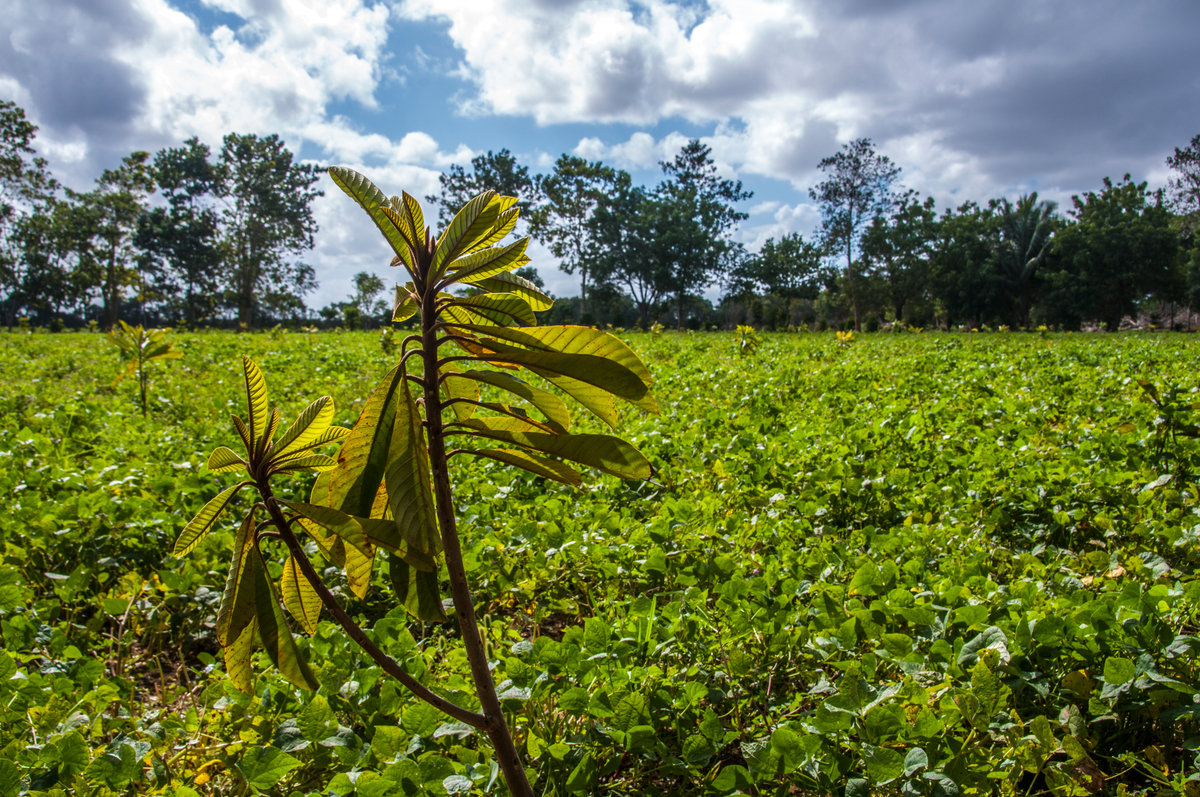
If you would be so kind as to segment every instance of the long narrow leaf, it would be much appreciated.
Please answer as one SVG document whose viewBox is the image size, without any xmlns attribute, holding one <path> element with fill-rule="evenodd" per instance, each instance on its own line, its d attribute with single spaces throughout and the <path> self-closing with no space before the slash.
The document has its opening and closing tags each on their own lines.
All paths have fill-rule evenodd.
<svg viewBox="0 0 1200 797">
<path fill-rule="evenodd" d="M 230 643 L 224 647 L 224 657 L 226 672 L 232 684 L 240 691 L 247 694 L 252 693 L 253 679 L 252 654 L 254 641 L 257 637 L 257 623 L 253 619 Z"/>
<path fill-rule="evenodd" d="M 450 224 L 438 239 L 436 252 L 433 259 L 431 277 L 437 280 L 450 263 L 487 235 L 493 227 L 499 212 L 496 192 L 488 190 L 478 195 L 469 201 L 456 214 Z"/>
<path fill-rule="evenodd" d="M 552 435 L 536 432 L 512 431 L 507 419 L 492 419 L 476 418 L 462 423 L 456 428 L 461 428 L 476 436 L 504 441 L 554 457 L 565 459 L 627 479 L 644 479 L 652 476 L 652 468 L 648 460 L 631 444 L 612 436 L 591 434 L 569 435 Z"/>
<path fill-rule="evenodd" d="M 405 237 L 402 230 L 382 211 L 388 204 L 386 196 L 367 178 L 354 170 L 342 167 L 331 167 L 328 173 L 338 186 L 361 206 L 380 230 L 396 254 L 410 260 L 410 243 Z"/>
<path fill-rule="evenodd" d="M 476 316 L 480 320 L 473 322 L 488 325 L 512 326 L 516 325 L 533 326 L 537 324 L 536 316 L 525 300 L 515 294 L 494 293 L 456 299 L 456 305 Z"/>
<path fill-rule="evenodd" d="M 203 537 L 213 526 L 244 484 L 240 483 L 224 490 L 208 502 L 200 511 L 184 528 L 176 542 L 173 554 L 178 557 L 184 556 L 193 550 Z"/>
<path fill-rule="evenodd" d="M 482 383 L 504 390 L 517 396 L 536 407 L 551 422 L 565 431 L 570 428 L 570 414 L 565 404 L 555 395 L 505 373 L 486 371 L 467 371 L 454 374 L 446 379 L 444 384 L 449 385 L 453 383 L 474 382 Z"/>
<path fill-rule="evenodd" d="M 496 244 L 513 231 L 517 223 L 520 211 L 518 207 L 512 207 L 519 199 L 515 197 L 502 197 L 497 198 L 501 208 L 491 229 L 484 237 L 467 249 L 465 253 L 476 251 Z"/>
<path fill-rule="evenodd" d="M 369 516 L 374 498 L 384 478 L 400 387 L 404 380 L 404 371 L 397 365 L 373 391 L 350 433 L 346 438 L 338 454 L 338 466 L 330 475 L 328 493 L 329 506 L 352 515 Z"/>
<path fill-rule="evenodd" d="M 319 437 L 332 423 L 335 410 L 333 399 L 329 396 L 324 396 L 309 404 L 297 417 L 275 444 L 272 450 L 274 459 L 285 456 L 293 450 L 301 448 Z"/>
<path fill-rule="evenodd" d="M 398 602 L 405 606 L 406 610 L 415 617 L 426 622 L 444 622 L 447 618 L 441 602 L 437 570 L 424 571 L 413 568 L 404 559 L 389 554 L 389 578 Z"/>
<path fill-rule="evenodd" d="M 449 273 L 446 279 L 447 283 L 473 284 L 479 281 L 517 268 L 527 249 L 530 238 L 522 238 L 510 244 L 478 250 L 451 262 L 448 267 Z"/>
<path fill-rule="evenodd" d="M 232 623 L 238 588 L 242 581 L 243 572 L 247 561 L 246 553 L 254 544 L 255 513 L 252 509 L 243 520 L 235 537 L 232 558 L 217 616 L 217 636 L 219 644 L 226 646 L 230 643 L 229 634 Z M 245 622 L 239 622 L 238 630 L 244 627 Z"/>
<path fill-rule="evenodd" d="M 553 301 L 533 283 L 515 274 L 505 272 L 475 283 L 476 287 L 492 293 L 512 293 L 516 294 L 526 301 L 534 311 L 542 312 L 550 309 L 553 305 Z"/>
<path fill-rule="evenodd" d="M 431 473 L 420 415 L 405 383 L 399 392 L 386 474 L 386 486 L 390 509 L 402 539 L 407 543 L 407 551 L 433 557 L 442 550 L 431 487 Z"/>
<path fill-rule="evenodd" d="M 285 562 L 280 581 L 280 592 L 285 606 L 295 619 L 308 634 L 315 634 L 322 607 L 321 601 L 314 587 L 303 574 L 293 556 L 289 555 Z"/>
<path fill-rule="evenodd" d="M 572 486 L 579 486 L 583 483 L 579 472 L 570 466 L 556 460 L 536 456 L 527 452 L 513 449 L 481 449 L 477 450 L 464 450 L 463 453 L 490 459 L 518 467 L 542 477 L 547 478 Z"/>
<path fill-rule="evenodd" d="M 247 394 L 248 410 L 248 429 L 251 445 L 256 450 L 260 450 L 262 442 L 267 436 L 270 417 L 266 382 L 258 366 L 248 357 L 243 356 L 244 378 L 244 386 Z"/>
<path fill-rule="evenodd" d="M 273 585 L 267 575 L 266 565 L 256 547 L 252 552 L 251 567 L 255 580 L 255 593 L 257 601 L 257 619 L 260 638 L 272 662 L 289 682 L 300 688 L 315 689 L 319 687 L 319 683 L 300 651 L 288 627 Z"/>
<path fill-rule="evenodd" d="M 246 463 L 233 451 L 227 447 L 221 446 L 213 450 L 206 465 L 209 471 L 216 473 L 233 471 L 246 467 Z"/>
</svg>

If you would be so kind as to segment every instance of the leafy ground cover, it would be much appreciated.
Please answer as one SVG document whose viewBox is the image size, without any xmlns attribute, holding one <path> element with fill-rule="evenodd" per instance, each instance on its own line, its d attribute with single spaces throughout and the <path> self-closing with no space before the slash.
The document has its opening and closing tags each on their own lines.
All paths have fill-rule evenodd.
<svg viewBox="0 0 1200 797">
<path fill-rule="evenodd" d="M 1184 336 L 868 335 L 842 346 L 832 335 L 764 335 L 750 353 L 733 334 L 626 336 L 654 373 L 663 417 L 629 415 L 623 431 L 659 469 L 653 484 L 598 476 L 576 491 L 504 467 L 456 460 L 460 530 L 496 677 L 537 788 L 548 794 L 1200 794 L 1196 613 L 1200 603 L 1195 439 L 1189 437 L 1200 346 Z M 182 524 L 230 480 L 204 470 L 205 459 L 241 406 L 240 355 L 259 362 L 286 416 L 315 394 L 330 393 L 346 426 L 389 364 L 374 334 L 174 335 L 181 359 L 150 370 L 146 420 L 131 384 L 109 387 L 121 364 L 100 335 L 0 334 L 0 493 L 9 497 L 0 521 L 0 794 L 476 794 L 502 791 L 486 742 L 407 696 L 326 621 L 302 642 L 322 687 L 307 693 L 260 666 L 253 696 L 231 688 L 216 651 L 214 623 L 233 527 L 212 534 L 185 560 L 168 556 Z M 339 594 L 378 642 L 432 688 L 470 706 L 469 675 L 453 625 L 421 627 L 382 597 L 359 602 L 343 584 Z"/>
</svg>

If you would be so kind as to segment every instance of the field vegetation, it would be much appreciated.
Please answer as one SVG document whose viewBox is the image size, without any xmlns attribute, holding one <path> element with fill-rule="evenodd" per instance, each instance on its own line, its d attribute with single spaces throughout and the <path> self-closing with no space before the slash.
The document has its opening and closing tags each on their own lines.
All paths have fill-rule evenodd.
<svg viewBox="0 0 1200 797">
<path fill-rule="evenodd" d="M 576 489 L 483 460 L 451 461 L 465 564 L 500 699 L 537 794 L 1189 794 L 1198 791 L 1197 551 L 1196 388 L 1200 349 L 1189 336 L 1157 334 L 689 334 L 662 332 L 622 336 L 652 371 L 661 417 L 626 411 L 621 431 L 655 466 L 650 482 L 595 475 Z M 208 452 L 234 443 L 227 416 L 244 412 L 242 354 L 261 365 L 283 416 L 293 418 L 314 395 L 334 397 L 334 424 L 349 427 L 396 358 L 383 352 L 377 332 L 270 334 L 170 334 L 178 360 L 155 364 L 143 414 L 138 380 L 112 381 L 127 366 L 102 334 L 0 334 L 0 490 L 9 498 L 0 523 L 0 794 L 355 795 L 504 793 L 488 739 L 409 696 L 323 615 L 311 635 L 292 625 L 319 689 L 298 690 L 257 652 L 248 695 L 229 680 L 217 642 L 217 615 L 237 521 L 228 517 L 184 559 L 169 555 L 185 522 L 235 478 L 207 471 Z M 477 708 L 456 623 L 420 623 L 393 598 L 383 562 L 363 600 L 333 566 L 321 573 L 372 640 L 438 695 Z M 277 483 L 279 498 L 305 502 L 315 474 Z M 605 431 L 581 413 L 579 431 Z"/>
</svg>

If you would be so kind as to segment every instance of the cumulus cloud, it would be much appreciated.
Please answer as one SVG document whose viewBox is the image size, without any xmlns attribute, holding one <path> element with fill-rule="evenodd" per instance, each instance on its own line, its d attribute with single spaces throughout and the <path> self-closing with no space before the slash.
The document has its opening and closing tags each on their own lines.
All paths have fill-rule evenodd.
<svg viewBox="0 0 1200 797">
<path fill-rule="evenodd" d="M 347 101 L 375 109 L 375 91 L 389 76 L 386 47 L 391 11 L 387 5 L 369 0 L 204 0 L 230 22 L 205 33 L 194 18 L 164 0 L 53 0 L 38 3 L 0 0 L 9 35 L 0 40 L 0 96 L 17 101 L 41 127 L 36 146 L 66 183 L 85 188 L 97 173 L 134 149 L 157 149 L 196 136 L 217 150 L 226 132 L 280 134 L 293 150 L 303 150 L 307 157 L 356 167 L 386 186 L 402 186 L 421 197 L 437 191 L 439 170 L 475 155 L 463 145 L 445 151 L 432 136 L 416 130 L 395 138 L 359 129 L 345 117 L 329 113 L 332 104 Z M 319 199 L 314 210 L 322 230 L 308 259 L 317 269 L 321 286 L 318 304 L 350 293 L 350 274 L 364 269 L 387 275 L 388 253 L 376 231 L 340 193 Z"/>
<path fill-rule="evenodd" d="M 1200 59 L 1190 41 L 1200 22 L 1200 7 L 1178 3 L 1130 4 L 1107 0 L 1082 6 L 1062 0 L 988 0 L 966 5 L 945 0 L 825 3 L 808 0 L 715 0 L 702 4 L 672 0 L 579 0 L 560 4 L 534 0 L 406 0 L 398 12 L 410 19 L 442 19 L 462 55 L 458 73 L 475 83 L 476 93 L 463 95 L 460 113 L 528 116 L 538 123 L 621 123 L 650 127 L 677 118 L 715 128 L 706 138 L 718 159 L 747 174 L 786 179 L 802 190 L 815 181 L 816 162 L 853 137 L 867 136 L 905 168 L 908 184 L 949 198 L 990 196 L 1033 188 L 1057 195 L 1094 187 L 1105 174 L 1159 174 L 1165 153 L 1194 134 Z M 578 142 L 576 154 L 606 158 L 631 168 L 647 168 L 673 148 L 678 132 L 655 138 L 641 131 L 622 141 L 595 134 Z"/>
</svg>

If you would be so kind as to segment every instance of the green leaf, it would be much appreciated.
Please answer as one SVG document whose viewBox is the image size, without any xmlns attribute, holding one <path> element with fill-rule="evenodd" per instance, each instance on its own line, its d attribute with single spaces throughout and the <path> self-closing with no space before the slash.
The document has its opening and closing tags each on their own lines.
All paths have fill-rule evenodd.
<svg viewBox="0 0 1200 797">
<path fill-rule="evenodd" d="M 567 793 L 593 793 L 598 785 L 598 770 L 591 753 L 585 753 L 568 777 L 566 784 Z"/>
<path fill-rule="evenodd" d="M 518 267 L 525 254 L 529 242 L 529 238 L 523 238 L 510 244 L 478 250 L 466 255 L 451 263 L 448 268 L 449 274 L 443 284 L 472 284 L 498 274 L 508 272 Z"/>
<path fill-rule="evenodd" d="M 326 506 L 277 499 L 279 503 L 334 534 L 348 544 L 368 554 L 373 550 L 371 544 L 367 538 L 361 523 L 362 519 Z"/>
<path fill-rule="evenodd" d="M 289 458 L 272 468 L 271 473 L 306 472 L 320 472 L 333 471 L 338 465 L 338 460 L 328 456 L 316 454 L 304 456 Z"/>
<path fill-rule="evenodd" d="M 0 797 L 10 797 L 17 794 L 20 784 L 20 773 L 13 761 L 6 759 L 0 759 Z"/>
<path fill-rule="evenodd" d="M 232 684 L 240 691 L 247 694 L 252 693 L 253 671 L 251 660 L 253 641 L 257 636 L 257 622 L 253 619 L 229 644 L 224 647 L 224 657 L 226 672 Z"/>
<path fill-rule="evenodd" d="M 327 395 L 310 403 L 297 417 L 272 448 L 273 459 L 281 458 L 293 451 L 302 449 L 311 443 L 331 426 L 335 410 L 333 399 Z"/>
<path fill-rule="evenodd" d="M 314 587 L 303 574 L 293 556 L 289 555 L 285 563 L 280 582 L 280 592 L 285 606 L 295 619 L 308 634 L 315 635 L 322 607 L 321 601 Z"/>
<path fill-rule="evenodd" d="M 590 434 L 570 435 L 552 435 L 538 432 L 512 431 L 513 425 L 504 422 L 512 419 L 496 418 L 476 418 L 454 425 L 451 430 L 465 429 L 474 436 L 486 437 L 511 443 L 552 456 L 562 458 L 624 478 L 633 479 L 644 479 L 652 476 L 652 469 L 648 460 L 633 446 L 619 438 L 605 435 Z"/>
<path fill-rule="evenodd" d="M 1119 685 L 1133 680 L 1136 674 L 1136 666 L 1132 660 L 1121 657 L 1108 657 L 1104 665 L 1104 679 L 1106 684 Z"/>
<path fill-rule="evenodd" d="M 413 567 L 401 557 L 389 552 L 388 556 L 389 570 L 389 580 L 397 600 L 411 614 L 421 620 L 429 622 L 444 622 L 447 618 L 441 602 L 437 570 L 423 571 Z"/>
<path fill-rule="evenodd" d="M 411 274 L 413 267 L 411 251 L 418 245 L 404 234 L 406 225 L 396 223 L 397 218 L 402 218 L 389 204 L 384 194 L 367 178 L 354 170 L 343 167 L 331 167 L 328 172 L 336 184 L 365 210 L 394 251 L 403 261 Z M 409 235 L 420 235 L 419 231 L 409 229 Z M 390 217 L 385 208 L 395 214 Z"/>
<path fill-rule="evenodd" d="M 254 577 L 259 635 L 270 659 L 288 681 L 299 688 L 316 689 L 319 683 L 301 654 L 291 633 L 287 626 L 285 617 L 272 583 L 267 576 L 266 566 L 257 548 L 251 550 L 250 568 Z"/>
<path fill-rule="evenodd" d="M 480 384 L 470 379 L 460 378 L 450 378 L 451 374 L 460 373 L 453 363 L 444 363 L 439 370 L 440 375 L 444 377 L 441 381 L 441 392 L 445 402 L 449 402 L 455 399 L 463 399 L 467 401 L 457 401 L 449 406 L 458 420 L 466 420 L 474 414 L 475 406 L 472 402 L 477 402 L 480 398 Z"/>
<path fill-rule="evenodd" d="M 570 426 L 570 415 L 565 404 L 554 394 L 531 385 L 509 374 L 491 371 L 466 371 L 447 378 L 445 384 L 457 383 L 469 380 L 485 384 L 510 392 L 536 407 L 552 423 L 558 426 L 565 432 Z"/>
<path fill-rule="evenodd" d="M 505 293 L 491 293 L 465 298 L 455 298 L 453 306 L 474 316 L 468 322 L 479 324 L 509 326 L 515 325 L 534 326 L 537 322 L 536 317 L 526 301 L 515 294 Z"/>
<path fill-rule="evenodd" d="M 497 219 L 500 209 L 497 192 L 488 190 L 474 197 L 457 212 L 450 224 L 437 240 L 431 270 L 431 277 L 437 279 L 452 262 L 462 254 L 468 251 L 491 231 Z"/>
<path fill-rule="evenodd" d="M 376 493 L 383 481 L 388 462 L 389 450 L 401 385 L 404 380 L 404 370 L 398 365 L 392 369 L 371 394 L 350 433 L 346 438 L 337 456 L 338 466 L 329 476 L 328 505 L 352 515 L 370 517 Z"/>
<path fill-rule="evenodd" d="M 405 383 L 399 388 L 385 476 L 389 508 L 408 552 L 429 557 L 436 556 L 442 549 L 431 486 L 431 472 L 420 415 Z"/>
<path fill-rule="evenodd" d="M 583 483 L 580 474 L 570 466 L 554 460 L 536 456 L 523 451 L 511 449 L 479 449 L 475 450 L 463 450 L 464 454 L 488 458 L 523 469 L 539 476 L 557 481 L 570 486 L 579 486 Z"/>
<path fill-rule="evenodd" d="M 520 208 L 510 206 L 517 202 L 517 198 L 501 196 L 499 200 L 501 209 L 492 228 L 485 236 L 467 250 L 468 253 L 496 244 L 514 230 L 519 217 Z"/>
<path fill-rule="evenodd" d="M 208 460 L 207 467 L 211 472 L 228 472 L 247 467 L 246 463 L 232 450 L 227 447 L 221 446 L 213 451 Z"/>
<path fill-rule="evenodd" d="M 525 300 L 534 311 L 540 312 L 550 309 L 554 302 L 533 283 L 515 274 L 505 272 L 477 282 L 475 286 L 491 293 L 513 293 Z"/>
<path fill-rule="evenodd" d="M 268 428 L 270 420 L 266 382 L 259 368 L 249 357 L 243 356 L 244 384 L 247 396 L 249 416 L 248 429 L 250 441 L 254 452 L 262 451 L 269 436 Z"/>
<path fill-rule="evenodd" d="M 231 636 L 236 639 L 244 627 L 254 619 L 253 598 L 243 599 L 244 605 L 238 605 L 238 590 L 245 585 L 252 593 L 253 587 L 252 581 L 243 578 L 248 559 L 248 551 L 254 547 L 255 514 L 252 508 L 239 527 L 235 537 L 231 562 L 222 596 L 217 619 L 217 628 L 218 642 L 223 646 L 229 645 Z M 238 621 L 233 621 L 236 613 Z"/>
<path fill-rule="evenodd" d="M 904 770 L 904 757 L 897 751 L 882 747 L 878 747 L 863 743 L 862 748 L 862 753 L 870 779 L 877 785 L 884 785 L 903 776 Z"/>
<path fill-rule="evenodd" d="M 267 746 L 248 749 L 238 764 L 239 771 L 248 783 L 258 789 L 270 789 L 289 773 L 301 765 L 299 760 L 274 747 Z"/>
<path fill-rule="evenodd" d="M 182 557 L 192 551 L 213 526 L 244 484 L 240 483 L 226 489 L 210 500 L 184 528 L 176 542 L 173 554 L 177 557 Z"/>
<path fill-rule="evenodd" d="M 418 307 L 414 295 L 413 283 L 409 282 L 402 288 L 398 283 L 395 289 L 394 308 L 392 319 L 392 323 L 401 323 L 416 314 Z"/>
<path fill-rule="evenodd" d="M 555 352 L 527 350 L 489 339 L 485 339 L 479 342 L 494 353 L 482 357 L 489 362 L 508 363 L 527 367 L 547 379 L 549 375 L 566 377 L 592 385 L 638 406 L 644 404 L 649 392 L 646 386 L 632 371 L 617 363 L 599 356 L 583 354 L 564 354 Z"/>
</svg>

